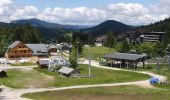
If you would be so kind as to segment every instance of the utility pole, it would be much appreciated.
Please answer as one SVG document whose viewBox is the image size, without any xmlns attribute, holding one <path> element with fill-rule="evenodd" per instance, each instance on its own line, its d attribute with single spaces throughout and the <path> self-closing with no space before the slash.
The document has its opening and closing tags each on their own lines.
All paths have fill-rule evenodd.
<svg viewBox="0 0 170 100">
<path fill-rule="evenodd" d="M 89 77 L 91 77 L 91 58 L 90 49 L 90 45 L 89 47 Z"/>
<path fill-rule="evenodd" d="M 77 41 L 77 64 L 78 66 L 79 56 L 79 41 Z"/>
</svg>

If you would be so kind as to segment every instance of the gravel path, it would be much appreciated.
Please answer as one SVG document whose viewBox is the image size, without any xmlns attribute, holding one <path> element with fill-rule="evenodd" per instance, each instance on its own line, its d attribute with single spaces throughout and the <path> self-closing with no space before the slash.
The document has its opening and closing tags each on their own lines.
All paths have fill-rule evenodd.
<svg viewBox="0 0 170 100">
<path fill-rule="evenodd" d="M 28 99 L 23 98 L 20 96 L 26 93 L 44 92 L 47 91 L 64 90 L 69 89 L 84 88 L 95 87 L 99 87 L 114 86 L 131 85 L 136 85 L 146 88 L 155 88 L 151 85 L 150 84 L 148 80 L 142 80 L 144 81 L 129 82 L 119 83 L 107 84 L 103 84 L 87 85 L 81 85 L 75 86 L 63 87 L 55 88 L 57 87 L 43 88 L 37 88 L 21 89 L 14 89 L 4 86 L 0 86 L 3 88 L 3 92 L 0 95 L 0 99 L 5 100 L 30 100 Z M 127 71 L 140 73 L 150 75 L 151 77 L 155 77 L 162 81 L 165 81 L 166 79 L 166 77 L 164 76 L 154 74 L 149 72 L 139 71 L 135 71 L 123 69 L 107 67 L 103 66 L 100 66 L 98 62 L 96 61 L 91 61 L 91 65 L 96 67 L 108 69 L 115 70 L 122 70 Z M 24 66 L 20 67 L 7 67 L 4 69 L 10 69 L 15 68 L 27 70 L 31 70 L 34 66 L 30 66 L 24 67 L 26 66 L 22 67 Z M 88 61 L 86 60 L 81 64 L 88 64 Z"/>
</svg>

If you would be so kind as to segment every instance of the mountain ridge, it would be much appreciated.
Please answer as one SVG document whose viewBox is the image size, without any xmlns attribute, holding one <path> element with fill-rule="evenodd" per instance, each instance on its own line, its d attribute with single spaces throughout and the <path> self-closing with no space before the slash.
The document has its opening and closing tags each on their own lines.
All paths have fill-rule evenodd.
<svg viewBox="0 0 170 100">
<path fill-rule="evenodd" d="M 41 20 L 34 18 L 30 19 L 23 19 L 11 21 L 12 24 L 17 24 L 21 25 L 26 24 L 31 24 L 33 26 L 37 27 L 52 28 L 60 28 L 69 29 L 73 29 L 77 30 L 91 27 L 92 26 L 80 25 L 67 25 L 55 23 L 53 23 Z"/>
</svg>

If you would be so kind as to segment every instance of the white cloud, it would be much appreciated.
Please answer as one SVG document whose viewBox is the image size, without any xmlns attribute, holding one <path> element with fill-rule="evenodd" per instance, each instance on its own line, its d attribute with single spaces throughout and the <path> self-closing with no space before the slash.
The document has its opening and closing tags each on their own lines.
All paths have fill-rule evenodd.
<svg viewBox="0 0 170 100">
<path fill-rule="evenodd" d="M 0 0 L 0 7 L 8 5 L 12 3 L 12 1 L 10 0 Z"/>
<path fill-rule="evenodd" d="M 0 0 L 0 21 L 7 22 L 18 19 L 38 18 L 42 20 L 43 20 L 55 23 L 70 24 L 98 24 L 106 20 L 116 20 L 129 24 L 135 25 L 146 24 L 157 21 L 162 20 L 170 16 L 170 11 L 169 13 L 170 5 L 170 1 L 168 0 L 159 0 L 159 2 L 151 5 L 148 7 L 138 3 L 121 3 L 111 4 L 102 8 L 90 8 L 84 7 L 66 8 L 62 8 L 58 7 L 52 8 L 48 7 L 41 11 L 37 8 L 33 6 L 31 6 L 19 7 L 12 2 L 12 0 Z"/>
<path fill-rule="evenodd" d="M 14 12 L 11 16 L 11 20 L 23 19 L 34 18 L 37 14 L 39 12 L 37 8 L 33 6 L 26 6 L 22 8 L 17 8 L 15 12 L 15 14 Z"/>
</svg>

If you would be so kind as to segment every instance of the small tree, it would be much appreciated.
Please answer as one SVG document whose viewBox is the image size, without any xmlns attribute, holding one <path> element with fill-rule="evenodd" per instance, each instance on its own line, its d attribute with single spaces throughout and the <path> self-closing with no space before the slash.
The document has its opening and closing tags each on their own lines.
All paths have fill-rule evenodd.
<svg viewBox="0 0 170 100">
<path fill-rule="evenodd" d="M 78 65 L 77 60 L 77 49 L 75 48 L 73 48 L 71 53 L 69 57 L 70 64 L 72 64 L 69 66 L 75 69 Z"/>
<path fill-rule="evenodd" d="M 124 53 L 126 53 L 130 51 L 130 44 L 129 44 L 127 39 L 125 39 L 122 44 L 120 48 L 119 52 Z"/>
<path fill-rule="evenodd" d="M 1 39 L 0 44 L 0 57 L 3 57 L 5 54 L 6 49 L 7 51 L 7 46 L 4 40 L 5 39 Z"/>
<path fill-rule="evenodd" d="M 105 43 L 104 44 L 105 46 L 109 48 L 113 48 L 116 44 L 116 40 L 112 32 L 108 32 L 110 33 L 107 33 L 107 39 Z"/>
<path fill-rule="evenodd" d="M 82 53 L 82 46 L 81 42 L 79 38 L 77 38 L 74 43 L 73 46 L 72 51 L 70 55 L 69 59 L 71 66 L 71 67 L 76 68 L 78 65 L 78 56 L 80 55 L 77 55 Z"/>
</svg>

